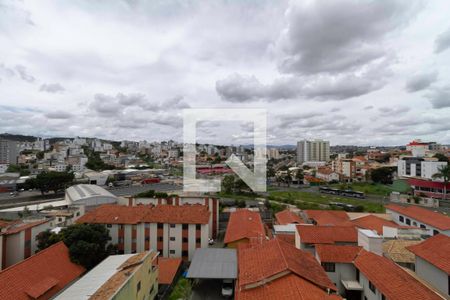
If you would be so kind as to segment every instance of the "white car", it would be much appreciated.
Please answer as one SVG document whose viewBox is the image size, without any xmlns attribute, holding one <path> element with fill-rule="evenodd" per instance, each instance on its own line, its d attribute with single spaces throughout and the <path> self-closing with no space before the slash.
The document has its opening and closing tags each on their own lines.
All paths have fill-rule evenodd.
<svg viewBox="0 0 450 300">
<path fill-rule="evenodd" d="M 231 297 L 233 294 L 233 280 L 231 279 L 224 279 L 222 285 L 222 296 L 229 297 Z"/>
<path fill-rule="evenodd" d="M 213 245 L 214 244 L 214 240 L 213 239 L 209 239 L 208 242 L 209 245 Z"/>
</svg>

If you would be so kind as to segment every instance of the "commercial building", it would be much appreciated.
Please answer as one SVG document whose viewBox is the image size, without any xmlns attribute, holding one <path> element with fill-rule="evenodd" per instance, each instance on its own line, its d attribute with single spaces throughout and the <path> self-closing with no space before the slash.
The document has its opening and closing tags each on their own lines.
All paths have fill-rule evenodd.
<svg viewBox="0 0 450 300">
<path fill-rule="evenodd" d="M 108 257 L 88 273 L 65 290 L 54 299 L 60 300 L 95 300 L 112 299 L 116 300 L 143 299 L 154 300 L 158 292 L 158 274 L 157 259 L 158 253 L 151 251 L 147 251 L 142 253 L 134 254 L 112 255 Z"/>
<path fill-rule="evenodd" d="M 392 214 L 392 220 L 398 224 L 401 225 L 413 226 L 428 230 L 430 235 L 436 235 L 440 233 L 450 236 L 450 217 L 444 215 L 440 213 L 431 211 L 430 210 L 412 205 L 413 206 L 401 206 L 393 204 L 388 204 L 390 205 L 386 205 L 386 212 Z"/>
<path fill-rule="evenodd" d="M 445 190 L 444 188 L 445 184 L 442 182 L 427 180 L 412 178 L 408 179 L 408 183 L 411 187 L 413 191 L 414 196 L 420 196 L 424 201 L 423 205 L 431 206 L 435 206 L 439 200 L 438 206 L 450 206 L 450 183 L 447 183 Z"/>
<path fill-rule="evenodd" d="M 442 293 L 448 297 L 450 297 L 450 237 L 440 234 L 426 240 L 419 244 L 408 247 L 408 250 L 415 254 L 415 270 L 418 276 L 430 283 Z"/>
<path fill-rule="evenodd" d="M 330 160 L 330 145 L 329 141 L 317 140 L 310 141 L 306 140 L 302 140 L 297 143 L 297 162 L 300 164 L 307 162 L 316 161 L 320 161 L 325 162 Z"/>
<path fill-rule="evenodd" d="M 85 271 L 84 267 L 71 262 L 68 249 L 63 242 L 59 242 L 41 251 L 25 260 L 14 265 L 0 272 L 0 299 L 11 300 L 50 299 L 81 276 Z"/>
<path fill-rule="evenodd" d="M 17 164 L 17 160 L 19 155 L 19 144 L 17 141 L 13 141 L 0 138 L 0 164 Z"/>
<path fill-rule="evenodd" d="M 86 184 L 78 184 L 70 187 L 66 189 L 65 195 L 65 199 L 69 204 L 74 205 L 82 205 L 86 206 L 88 211 L 89 207 L 105 204 L 117 203 L 118 199 L 115 195 L 112 194 L 108 191 L 103 188 L 96 185 Z"/>
<path fill-rule="evenodd" d="M 197 205 L 185 205 L 181 206 L 165 205 L 142 205 L 134 206 L 108 205 L 102 205 L 78 219 L 76 223 L 103 224 L 108 228 L 112 244 L 117 244 L 120 253 L 135 253 L 150 250 L 158 251 L 164 257 L 176 257 L 191 260 L 196 248 L 204 248 L 208 247 L 209 233 L 209 223 L 210 213 L 205 206 Z"/>
<path fill-rule="evenodd" d="M 3 269 L 22 261 L 27 258 L 36 253 L 37 249 L 37 244 L 36 237 L 39 233 L 52 228 L 52 224 L 53 220 L 38 220 L 40 221 L 20 222 L 13 223 L 3 228 L 0 234 L 0 267 Z"/>
</svg>

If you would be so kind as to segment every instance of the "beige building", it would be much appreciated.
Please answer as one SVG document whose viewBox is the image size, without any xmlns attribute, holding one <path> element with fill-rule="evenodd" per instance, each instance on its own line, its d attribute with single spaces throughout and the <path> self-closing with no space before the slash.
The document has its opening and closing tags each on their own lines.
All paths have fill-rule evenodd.
<svg viewBox="0 0 450 300">
<path fill-rule="evenodd" d="M 109 299 L 119 300 L 138 299 L 150 300 L 155 299 L 158 291 L 158 274 L 157 259 L 158 253 L 154 251 L 149 251 L 136 254 L 111 255 L 84 276 L 61 293 L 54 299 L 69 300 L 77 300 L 88 299 L 92 300 Z"/>
<path fill-rule="evenodd" d="M 306 140 L 302 140 L 297 143 L 297 162 L 301 164 L 305 162 L 316 161 L 325 161 L 325 162 L 330 160 L 330 145 L 329 141 L 317 140 L 310 141 Z"/>
</svg>

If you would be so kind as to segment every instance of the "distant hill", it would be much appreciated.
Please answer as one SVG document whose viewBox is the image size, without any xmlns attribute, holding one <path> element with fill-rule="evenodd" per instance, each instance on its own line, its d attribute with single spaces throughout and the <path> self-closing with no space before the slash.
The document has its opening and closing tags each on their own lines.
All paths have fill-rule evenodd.
<svg viewBox="0 0 450 300">
<path fill-rule="evenodd" d="M 2 133 L 1 135 L 0 133 L 0 138 L 16 141 L 23 142 L 34 142 L 36 139 L 37 138 L 33 136 L 16 134 Z"/>
</svg>

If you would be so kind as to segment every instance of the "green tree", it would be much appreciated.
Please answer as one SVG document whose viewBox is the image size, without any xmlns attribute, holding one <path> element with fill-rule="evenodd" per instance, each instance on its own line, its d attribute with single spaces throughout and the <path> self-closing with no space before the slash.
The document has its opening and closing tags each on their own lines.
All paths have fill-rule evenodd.
<svg viewBox="0 0 450 300">
<path fill-rule="evenodd" d="M 55 193 L 65 189 L 72 184 L 75 175 L 71 172 L 60 172 L 50 171 L 48 172 L 43 172 L 37 175 L 35 179 L 31 179 L 27 180 L 27 184 L 36 188 L 40 190 L 42 194 L 52 191 Z"/>
<path fill-rule="evenodd" d="M 184 278 L 180 278 L 169 297 L 169 300 L 178 300 L 182 299 L 183 300 L 187 300 L 191 298 L 192 292 L 192 285 L 190 281 L 188 279 Z"/>
<path fill-rule="evenodd" d="M 446 189 L 449 182 L 450 174 L 450 166 L 448 165 L 444 166 L 442 166 L 438 168 L 438 173 L 437 173 L 433 175 L 432 176 L 433 179 L 443 179 L 444 184 L 443 193 L 443 198 L 446 199 L 446 197 L 447 189 Z"/>
<path fill-rule="evenodd" d="M 223 178 L 222 183 L 222 187 L 223 191 L 227 194 L 231 194 L 233 192 L 234 184 L 235 179 L 233 175 L 227 175 Z"/>
<path fill-rule="evenodd" d="M 303 171 L 302 169 L 298 169 L 295 175 L 295 177 L 299 182 L 303 181 L 304 177 Z"/>
<path fill-rule="evenodd" d="M 50 231 L 49 229 L 38 234 L 36 237 L 38 251 L 40 251 L 62 240 L 62 236 Z"/>
<path fill-rule="evenodd" d="M 448 163 L 450 162 L 448 157 L 445 155 L 441 153 L 436 153 L 433 157 L 438 159 L 438 161 L 448 162 Z"/>
<path fill-rule="evenodd" d="M 375 169 L 371 171 L 371 177 L 372 181 L 376 183 L 387 184 L 392 184 L 393 182 L 393 172 L 394 172 L 393 168 L 389 167 L 380 167 L 382 168 Z"/>
</svg>

